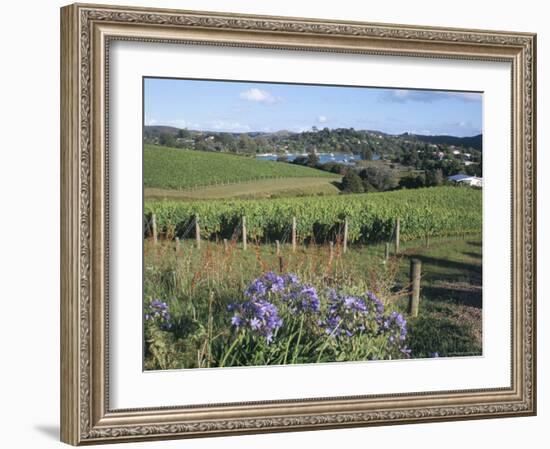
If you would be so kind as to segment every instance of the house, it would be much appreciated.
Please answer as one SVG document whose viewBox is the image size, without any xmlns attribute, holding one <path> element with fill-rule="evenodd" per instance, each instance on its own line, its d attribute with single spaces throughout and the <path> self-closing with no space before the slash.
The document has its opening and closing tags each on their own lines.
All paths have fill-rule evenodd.
<svg viewBox="0 0 550 449">
<path fill-rule="evenodd" d="M 483 186 L 483 178 L 474 176 L 470 176 L 465 174 L 459 174 L 448 177 L 448 180 L 451 181 L 458 183 L 480 188 Z"/>
</svg>

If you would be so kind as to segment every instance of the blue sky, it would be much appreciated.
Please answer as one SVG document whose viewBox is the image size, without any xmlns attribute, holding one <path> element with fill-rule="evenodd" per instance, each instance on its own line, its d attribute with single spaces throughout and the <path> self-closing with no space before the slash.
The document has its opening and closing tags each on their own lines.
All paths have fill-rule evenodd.
<svg viewBox="0 0 550 449">
<path fill-rule="evenodd" d="M 406 132 L 431 135 L 444 134 L 459 136 L 470 136 L 482 133 L 482 93 L 378 88 L 325 86 L 241 82 L 145 78 L 144 83 L 145 125 L 166 125 L 195 130 L 239 132 L 260 131 L 272 132 L 281 130 L 298 131 L 308 130 L 314 127 L 369 129 L 395 134 Z"/>
</svg>

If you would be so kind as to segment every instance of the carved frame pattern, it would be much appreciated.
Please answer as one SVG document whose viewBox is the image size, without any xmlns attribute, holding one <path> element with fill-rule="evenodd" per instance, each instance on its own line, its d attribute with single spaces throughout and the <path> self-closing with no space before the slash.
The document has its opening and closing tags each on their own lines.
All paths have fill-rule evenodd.
<svg viewBox="0 0 550 449">
<path fill-rule="evenodd" d="M 406 26 L 289 18 L 83 5 L 62 7 L 62 336 L 62 441 L 74 444 L 296 430 L 509 416 L 532 415 L 536 410 L 535 278 L 536 274 L 535 185 L 535 132 L 536 36 L 532 34 Z M 105 223 L 108 190 L 104 188 L 107 175 L 105 153 L 107 140 L 105 82 L 97 79 L 108 71 L 107 59 L 109 43 L 112 39 L 188 43 L 312 51 L 330 51 L 372 54 L 511 61 L 513 69 L 512 141 L 513 151 L 513 309 L 514 325 L 512 389 L 387 396 L 387 405 L 382 405 L 379 397 L 327 398 L 236 404 L 240 409 L 224 413 L 224 405 L 211 408 L 212 418 L 194 417 L 195 408 L 149 409 L 130 411 L 108 410 L 108 364 L 105 332 L 108 325 L 105 292 L 109 281 L 103 275 L 108 264 Z M 182 30 L 186 36 L 175 37 Z"/>
</svg>

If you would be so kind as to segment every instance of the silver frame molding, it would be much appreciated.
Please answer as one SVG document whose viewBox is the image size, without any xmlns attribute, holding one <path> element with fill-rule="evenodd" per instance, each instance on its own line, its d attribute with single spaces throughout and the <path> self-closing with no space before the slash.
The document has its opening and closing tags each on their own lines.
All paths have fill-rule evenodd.
<svg viewBox="0 0 550 449">
<path fill-rule="evenodd" d="M 536 414 L 536 163 L 535 156 L 536 134 L 536 35 L 528 33 L 442 28 L 219 13 L 76 4 L 61 8 L 61 440 L 74 445 L 81 444 L 303 430 L 532 415 Z M 111 410 L 109 406 L 108 363 L 108 70 L 109 44 L 114 40 L 124 40 L 309 51 L 411 56 L 425 58 L 448 58 L 510 62 L 512 69 L 512 211 L 512 375 L 510 388 L 331 398 L 319 398 L 131 410 Z"/>
</svg>

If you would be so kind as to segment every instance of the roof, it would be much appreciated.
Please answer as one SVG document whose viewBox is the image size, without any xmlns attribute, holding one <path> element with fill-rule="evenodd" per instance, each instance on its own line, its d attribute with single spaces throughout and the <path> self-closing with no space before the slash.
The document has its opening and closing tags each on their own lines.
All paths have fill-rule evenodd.
<svg viewBox="0 0 550 449">
<path fill-rule="evenodd" d="M 473 177 L 465 174 L 455 174 L 457 175 L 449 176 L 448 178 L 449 180 L 457 182 L 472 178 Z"/>
</svg>

